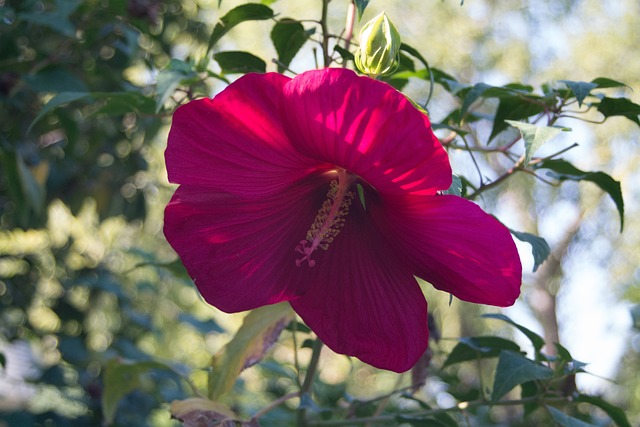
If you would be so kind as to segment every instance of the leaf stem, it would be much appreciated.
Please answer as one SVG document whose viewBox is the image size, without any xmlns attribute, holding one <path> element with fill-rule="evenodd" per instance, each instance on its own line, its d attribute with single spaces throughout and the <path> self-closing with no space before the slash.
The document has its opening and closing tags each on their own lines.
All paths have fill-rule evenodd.
<svg viewBox="0 0 640 427">
<path fill-rule="evenodd" d="M 328 7 L 330 0 L 322 0 L 322 13 L 320 23 L 322 34 L 322 38 L 321 43 L 323 59 L 323 66 L 328 67 L 331 61 L 331 57 L 328 51 L 328 47 L 330 35 L 329 35 L 327 22 L 328 18 Z"/>
<path fill-rule="evenodd" d="M 301 403 L 297 413 L 297 427 L 303 427 L 308 425 L 306 418 L 306 408 L 302 404 L 302 398 L 310 392 L 317 370 L 320 356 L 323 344 L 317 337 L 312 349 L 312 354 L 302 386 L 298 395 L 301 397 Z"/>
</svg>

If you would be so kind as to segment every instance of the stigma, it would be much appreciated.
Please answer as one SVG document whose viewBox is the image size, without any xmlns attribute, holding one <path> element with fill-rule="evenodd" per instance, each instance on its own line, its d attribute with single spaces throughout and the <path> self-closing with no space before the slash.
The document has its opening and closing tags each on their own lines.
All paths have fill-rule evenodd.
<svg viewBox="0 0 640 427">
<path fill-rule="evenodd" d="M 311 258 L 312 254 L 319 248 L 326 251 L 329 247 L 344 225 L 355 195 L 350 189 L 356 178 L 356 176 L 340 168 L 337 172 L 337 179 L 330 181 L 330 187 L 325 199 L 304 239 L 296 246 L 295 251 L 304 256 L 295 260 L 296 266 L 300 267 L 306 262 L 309 267 L 315 266 L 316 261 Z"/>
</svg>

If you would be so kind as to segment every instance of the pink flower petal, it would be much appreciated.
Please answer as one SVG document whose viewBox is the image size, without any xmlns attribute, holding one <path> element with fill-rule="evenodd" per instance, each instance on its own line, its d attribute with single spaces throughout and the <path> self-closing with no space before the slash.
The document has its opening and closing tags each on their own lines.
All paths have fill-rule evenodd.
<svg viewBox="0 0 640 427">
<path fill-rule="evenodd" d="M 267 196 L 280 193 L 309 173 L 311 169 L 318 166 L 318 162 L 307 159 L 295 150 L 282 130 L 278 109 L 281 102 L 282 88 L 290 79 L 279 74 L 272 73 L 263 75 L 249 74 L 237 80 L 213 99 L 200 99 L 182 106 L 175 112 L 165 155 L 169 181 L 180 184 L 192 184 L 242 196 Z"/>
<path fill-rule="evenodd" d="M 328 347 L 338 353 L 354 356 L 376 367 L 401 372 L 410 369 L 425 351 L 428 339 L 427 316 L 427 304 L 419 287 L 409 268 L 395 253 L 379 234 L 365 215 L 358 201 L 354 201 L 345 226 L 326 250 L 317 253 L 315 267 L 303 266 L 308 282 L 307 293 L 291 301 L 293 308 Z"/>
<path fill-rule="evenodd" d="M 448 292 L 465 301 L 500 306 L 511 306 L 519 296 L 521 283 L 521 262 L 515 245 L 507 228 L 472 202 L 455 196 L 436 196 L 407 198 L 385 199 L 383 209 L 371 209 L 376 225 L 385 230 L 385 234 L 407 258 L 411 264 L 415 275 L 428 281 L 436 288 Z"/>
<path fill-rule="evenodd" d="M 364 77 L 359 77 L 350 70 L 338 69 L 325 69 L 302 73 L 284 86 L 283 120 L 286 133 L 299 150 L 311 157 L 348 170 L 360 176 L 380 192 L 426 194 L 434 194 L 438 190 L 448 189 L 451 182 L 451 171 L 447 154 L 431 130 L 429 119 L 412 105 L 405 96 L 387 84 Z"/>
<path fill-rule="evenodd" d="M 238 312 L 277 302 L 288 300 L 304 291 L 308 284 L 308 271 L 295 266 L 295 247 L 305 236 L 314 217 L 326 194 L 327 182 L 326 177 L 317 176 L 307 178 L 282 193 L 270 198 L 248 199 L 229 194 L 211 192 L 204 188 L 185 185 L 180 186 L 165 210 L 165 223 L 164 230 L 166 238 L 179 255 L 192 278 L 206 301 L 225 312 Z"/>
</svg>

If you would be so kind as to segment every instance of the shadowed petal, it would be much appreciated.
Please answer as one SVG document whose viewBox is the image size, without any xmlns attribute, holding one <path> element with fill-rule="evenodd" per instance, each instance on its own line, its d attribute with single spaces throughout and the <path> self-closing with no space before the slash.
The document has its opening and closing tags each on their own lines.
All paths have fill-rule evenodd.
<svg viewBox="0 0 640 427">
<path fill-rule="evenodd" d="M 305 180 L 282 194 L 266 199 L 250 200 L 224 193 L 212 193 L 200 187 L 180 185 L 165 211 L 165 237 L 180 256 L 189 273 L 206 301 L 225 312 L 237 312 L 287 300 L 303 291 L 307 284 L 302 270 L 295 265 L 295 247 L 306 234 L 328 187 L 324 178 L 316 176 Z"/>
<path fill-rule="evenodd" d="M 304 295 L 291 301 L 292 306 L 305 322 L 327 346 L 337 353 L 354 356 L 376 367 L 401 372 L 410 369 L 425 351 L 428 339 L 427 318 L 427 305 L 421 290 L 407 265 L 400 261 L 365 216 L 357 202 L 354 202 L 345 227 L 330 245 L 327 251 L 318 252 L 315 267 L 301 266 L 310 285 Z"/>
<path fill-rule="evenodd" d="M 415 108 L 405 96 L 387 84 L 364 77 L 358 77 L 353 71 L 340 69 L 325 69 L 306 72 L 287 83 L 284 87 L 283 117 L 285 130 L 294 145 L 302 152 L 321 161 L 333 163 L 360 176 L 380 192 L 430 194 L 449 187 L 451 182 L 451 171 L 446 153 L 431 130 L 429 119 Z"/>
<path fill-rule="evenodd" d="M 522 271 L 518 252 L 508 229 L 474 203 L 455 196 L 437 196 L 433 197 L 399 198 L 395 202 L 385 198 L 382 209 L 372 209 L 376 224 L 385 230 L 385 234 L 411 264 L 415 275 L 428 281 L 436 288 L 448 292 L 465 301 L 500 306 L 511 306 L 519 296 Z"/>
<path fill-rule="evenodd" d="M 284 84 L 291 79 L 281 75 L 273 73 L 264 75 L 250 74 L 238 79 L 213 99 L 196 100 L 178 108 L 174 115 L 165 155 L 169 180 L 174 183 L 196 185 L 242 196 L 268 196 L 282 191 L 308 173 L 313 164 L 295 150 L 282 130 L 278 109 Z"/>
</svg>

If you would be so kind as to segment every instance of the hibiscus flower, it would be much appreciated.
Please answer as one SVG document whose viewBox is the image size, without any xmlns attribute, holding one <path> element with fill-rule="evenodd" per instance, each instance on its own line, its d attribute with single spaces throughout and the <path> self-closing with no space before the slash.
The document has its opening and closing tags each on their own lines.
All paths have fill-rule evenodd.
<svg viewBox="0 0 640 427">
<path fill-rule="evenodd" d="M 431 130 L 429 119 L 391 86 L 340 68 L 308 71 L 292 79 L 279 74 L 251 74 L 241 77 L 212 99 L 195 100 L 176 110 L 165 155 L 169 181 L 180 184 L 165 211 L 164 235 L 177 252 L 205 300 L 224 312 L 237 312 L 288 300 L 295 311 L 328 347 L 338 353 L 354 356 L 376 367 L 401 372 L 411 368 L 428 346 L 427 303 L 415 276 L 464 301 L 501 306 L 511 306 L 520 293 L 521 263 L 509 230 L 475 204 L 460 197 L 440 194 L 453 182 L 447 154 Z"/>
</svg>

